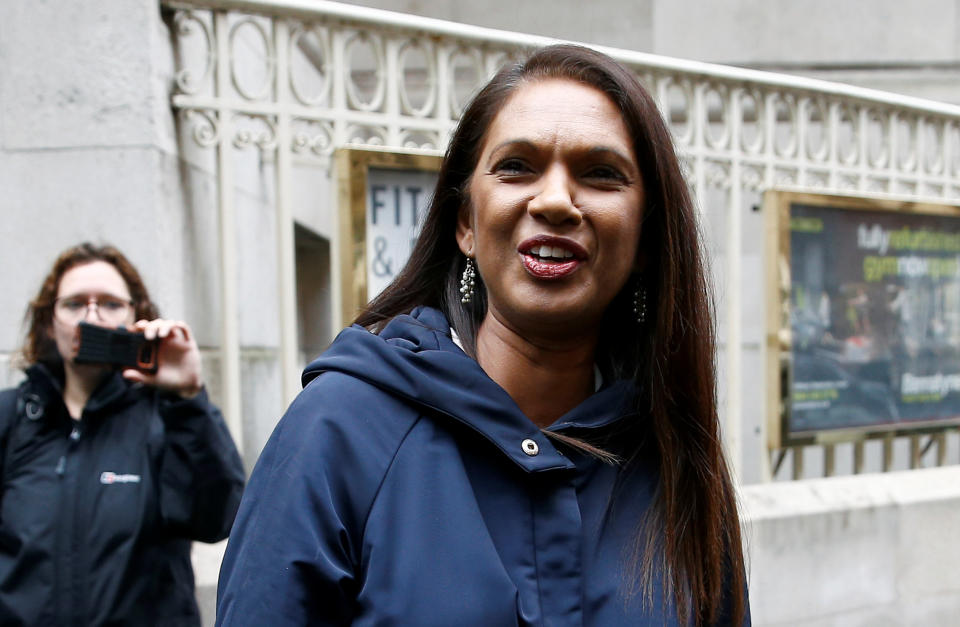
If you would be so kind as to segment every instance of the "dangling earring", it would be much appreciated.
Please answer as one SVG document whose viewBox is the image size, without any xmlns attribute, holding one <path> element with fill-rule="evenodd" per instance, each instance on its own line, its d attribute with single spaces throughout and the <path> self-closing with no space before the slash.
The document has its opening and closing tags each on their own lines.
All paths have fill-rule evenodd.
<svg viewBox="0 0 960 627">
<path fill-rule="evenodd" d="M 472 300 L 474 296 L 475 280 L 475 266 L 472 258 L 467 257 L 465 267 L 460 280 L 461 303 L 465 304 L 469 304 Z"/>
<path fill-rule="evenodd" d="M 632 304 L 632 309 L 635 319 L 638 324 L 642 324 L 646 321 L 647 311 L 647 295 L 645 287 L 643 285 L 642 280 L 638 279 L 633 295 Z"/>
</svg>

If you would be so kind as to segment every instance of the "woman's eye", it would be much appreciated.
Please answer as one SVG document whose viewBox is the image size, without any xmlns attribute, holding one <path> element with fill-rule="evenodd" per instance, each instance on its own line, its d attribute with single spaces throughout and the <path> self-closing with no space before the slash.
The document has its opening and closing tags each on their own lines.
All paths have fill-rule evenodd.
<svg viewBox="0 0 960 627">
<path fill-rule="evenodd" d="M 526 173 L 530 171 L 530 169 L 522 160 L 514 158 L 506 159 L 497 164 L 495 171 L 499 173 L 516 175 Z"/>
<path fill-rule="evenodd" d="M 86 307 L 86 302 L 79 299 L 70 299 L 62 301 L 62 306 L 66 309 L 70 311 L 76 311 Z"/>
<path fill-rule="evenodd" d="M 607 181 L 626 182 L 626 177 L 618 170 L 610 166 L 596 166 L 589 169 L 586 174 L 587 178 Z"/>
<path fill-rule="evenodd" d="M 118 311 L 126 307 L 126 305 L 124 302 L 115 300 L 104 300 L 99 306 L 105 309 L 113 311 Z"/>
</svg>

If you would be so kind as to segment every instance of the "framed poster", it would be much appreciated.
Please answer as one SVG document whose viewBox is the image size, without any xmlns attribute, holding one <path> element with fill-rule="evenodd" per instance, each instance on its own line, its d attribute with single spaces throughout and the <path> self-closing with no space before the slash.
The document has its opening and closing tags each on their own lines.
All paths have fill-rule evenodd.
<svg viewBox="0 0 960 627">
<path fill-rule="evenodd" d="M 960 423 L 960 207 L 889 200 L 769 190 L 764 199 L 767 246 L 767 364 L 769 373 L 777 373 L 768 384 L 769 446 L 832 442 L 920 430 L 937 430 Z"/>
<path fill-rule="evenodd" d="M 368 301 L 378 294 L 391 282 L 406 263 L 430 202 L 441 161 L 441 155 L 431 153 L 344 147 L 336 151 L 335 158 L 338 188 L 341 302 L 339 327 L 349 324 Z"/>
</svg>

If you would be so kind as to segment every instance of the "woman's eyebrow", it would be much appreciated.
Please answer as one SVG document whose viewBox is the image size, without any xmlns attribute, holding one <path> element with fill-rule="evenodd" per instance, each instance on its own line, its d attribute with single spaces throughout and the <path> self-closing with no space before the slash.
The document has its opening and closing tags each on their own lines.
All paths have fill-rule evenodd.
<svg viewBox="0 0 960 627">
<path fill-rule="evenodd" d="M 623 173 L 631 180 L 641 177 L 640 167 L 635 158 L 619 149 L 607 146 L 595 146 L 587 150 L 585 154 L 591 158 L 598 158 L 606 159 L 611 166 L 615 166 L 623 169 Z"/>
<path fill-rule="evenodd" d="M 512 139 L 506 140 L 498 144 L 489 151 L 491 156 L 506 148 L 516 147 L 531 150 L 536 149 L 536 143 L 530 140 L 519 138 L 521 139 Z M 633 158 L 621 151 L 615 148 L 607 146 L 592 146 L 585 151 L 588 154 L 610 154 L 623 161 L 629 163 L 633 163 Z"/>
<path fill-rule="evenodd" d="M 522 148 L 526 150 L 532 150 L 536 148 L 536 146 L 534 142 L 530 140 L 520 138 L 518 139 L 511 139 L 501 142 L 490 150 L 490 156 L 492 156 L 504 149 L 513 147 Z"/>
<path fill-rule="evenodd" d="M 78 291 L 55 297 L 61 299 L 82 297 L 86 298 L 93 297 L 109 297 L 123 300 L 128 298 L 121 295 L 107 291 Z"/>
<path fill-rule="evenodd" d="M 604 146 L 595 146 L 587 150 L 588 154 L 594 155 L 598 154 L 603 155 L 611 155 L 621 161 L 634 167 L 636 167 L 635 160 L 630 156 L 615 148 Z"/>
</svg>

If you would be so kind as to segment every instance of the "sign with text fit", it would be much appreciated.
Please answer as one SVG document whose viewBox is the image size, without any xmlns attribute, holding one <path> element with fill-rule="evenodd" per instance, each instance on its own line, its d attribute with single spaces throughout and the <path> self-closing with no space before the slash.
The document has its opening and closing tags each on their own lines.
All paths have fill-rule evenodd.
<svg viewBox="0 0 960 627">
<path fill-rule="evenodd" d="M 390 151 L 365 148 L 340 148 L 336 153 L 339 201 L 339 243 L 342 292 L 340 318 L 341 326 L 349 324 L 366 303 L 385 289 L 405 265 L 430 203 L 441 159 L 439 155 L 430 153 Z"/>
<path fill-rule="evenodd" d="M 918 430 L 937 430 L 960 423 L 960 207 L 870 198 L 771 191 L 764 198 L 767 236 L 768 332 L 768 410 L 771 447 L 852 440 Z"/>
</svg>

